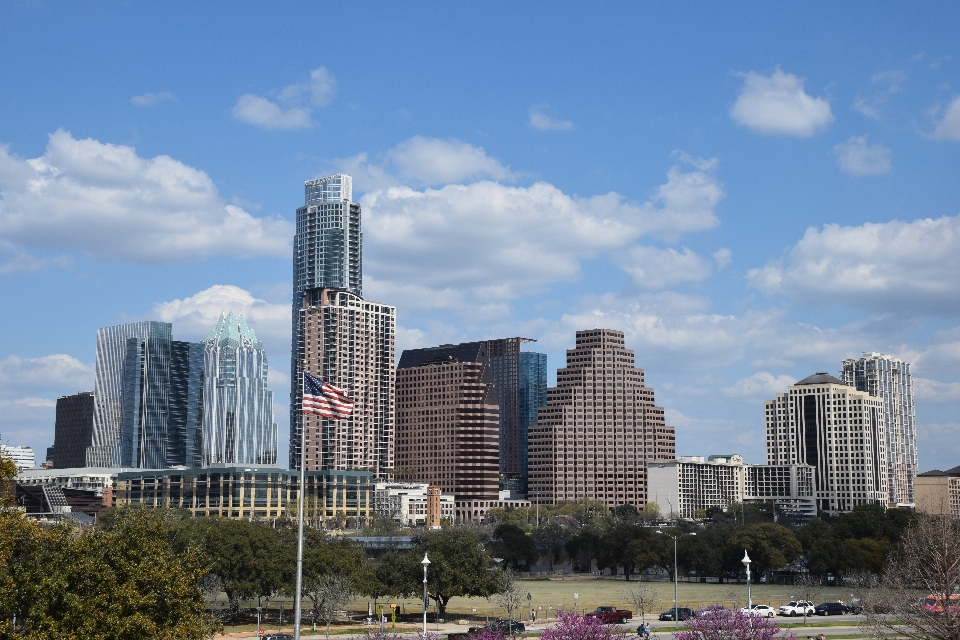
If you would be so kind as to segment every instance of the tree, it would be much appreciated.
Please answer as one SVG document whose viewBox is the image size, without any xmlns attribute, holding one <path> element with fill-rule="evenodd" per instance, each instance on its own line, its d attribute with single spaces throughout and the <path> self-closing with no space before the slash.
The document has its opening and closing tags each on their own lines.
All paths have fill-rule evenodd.
<svg viewBox="0 0 960 640">
<path fill-rule="evenodd" d="M 699 615 L 686 620 L 687 629 L 674 634 L 675 640 L 774 640 L 795 640 L 796 636 L 793 632 L 782 632 L 775 620 L 748 614 L 738 610 L 734 611 L 718 606 L 710 606 Z"/>
<path fill-rule="evenodd" d="M 652 525 L 661 519 L 661 511 L 659 505 L 655 502 L 647 502 L 642 509 L 641 513 L 641 517 L 644 523 L 648 525 Z"/>
<path fill-rule="evenodd" d="M 497 592 L 499 585 L 492 558 L 482 544 L 478 532 L 471 528 L 450 528 L 426 533 L 417 539 L 414 552 L 402 555 L 405 591 L 409 594 L 417 594 L 422 587 L 422 558 L 426 553 L 430 561 L 428 572 L 428 596 L 436 602 L 439 616 L 443 620 L 449 599 L 456 596 L 488 597 Z"/>
<path fill-rule="evenodd" d="M 749 524 L 732 535 L 728 543 L 727 560 L 731 565 L 740 562 L 744 550 L 748 551 L 753 564 L 751 568 L 758 575 L 764 572 L 780 568 L 798 559 L 802 552 L 802 546 L 791 530 L 780 525 L 769 523 Z"/>
<path fill-rule="evenodd" d="M 649 583 L 638 581 L 634 587 L 626 591 L 621 592 L 621 596 L 624 601 L 631 603 L 635 611 L 639 613 L 641 617 L 641 623 L 645 623 L 645 614 L 651 612 L 657 599 L 657 593 Z"/>
<path fill-rule="evenodd" d="M 524 567 L 528 568 L 538 557 L 538 551 L 536 545 L 531 537 L 525 533 L 521 527 L 514 524 L 499 524 L 494 531 L 494 538 L 490 545 L 491 552 L 497 557 L 502 558 L 507 565 L 519 570 Z"/>
<path fill-rule="evenodd" d="M 336 618 L 337 612 L 342 610 L 354 598 L 354 590 L 352 580 L 348 575 L 328 573 L 317 576 L 303 585 L 302 594 L 309 599 L 312 605 L 311 613 L 313 630 L 316 631 L 316 621 L 318 617 L 326 623 L 326 637 L 329 638 L 331 622 Z"/>
<path fill-rule="evenodd" d="M 533 540 L 539 552 L 548 559 L 549 570 L 553 571 L 555 562 L 559 553 L 563 553 L 564 543 L 570 538 L 567 531 L 556 519 L 552 519 L 538 527 L 533 531 Z"/>
<path fill-rule="evenodd" d="M 795 582 L 795 591 L 797 599 L 804 600 L 815 604 L 820 600 L 819 596 L 821 591 L 821 582 L 818 576 L 808 573 L 800 575 Z M 807 622 L 808 610 L 804 607 L 804 626 Z"/>
<path fill-rule="evenodd" d="M 625 634 L 619 627 L 606 625 L 598 618 L 588 618 L 573 612 L 562 612 L 558 612 L 559 621 L 555 625 L 544 630 L 541 635 L 541 640 L 624 640 Z"/>
<path fill-rule="evenodd" d="M 920 640 L 960 640 L 960 602 L 952 596 L 960 592 L 960 523 L 951 517 L 917 514 L 889 557 L 878 589 L 873 591 L 864 605 L 865 621 L 862 627 L 871 637 L 878 638 L 894 635 Z"/>
<path fill-rule="evenodd" d="M 493 599 L 496 604 L 506 611 L 508 619 L 512 624 L 514 613 L 523 606 L 526 596 L 526 591 L 522 586 L 517 578 L 516 574 L 508 570 L 500 571 L 500 589 L 498 593 L 494 595 Z"/>
</svg>

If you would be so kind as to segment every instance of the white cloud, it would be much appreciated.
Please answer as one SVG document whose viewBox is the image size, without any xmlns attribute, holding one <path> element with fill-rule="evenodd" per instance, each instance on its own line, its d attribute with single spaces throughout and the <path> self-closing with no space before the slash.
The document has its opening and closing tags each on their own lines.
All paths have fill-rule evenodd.
<svg viewBox="0 0 960 640">
<path fill-rule="evenodd" d="M 289 85 L 276 92 L 276 101 L 252 93 L 241 96 L 232 109 L 234 118 L 243 122 L 266 129 L 276 130 L 287 130 L 313 127 L 312 108 L 324 106 L 330 103 L 336 88 L 336 79 L 324 66 L 311 71 L 309 79 L 305 82 Z"/>
<path fill-rule="evenodd" d="M 717 265 L 717 270 L 722 270 L 732 262 L 732 251 L 728 248 L 721 248 L 711 254 Z"/>
<path fill-rule="evenodd" d="M 61 256 L 50 258 L 37 257 L 7 241 L 0 239 L 0 276 L 24 272 L 30 273 L 55 268 L 66 268 L 72 265 L 72 261 L 69 256 Z"/>
<path fill-rule="evenodd" d="M 730 397 L 758 399 L 773 399 L 777 393 L 785 393 L 788 387 L 796 382 L 795 378 L 785 374 L 777 376 L 765 371 L 761 371 L 736 381 L 733 385 L 723 389 L 724 394 Z"/>
<path fill-rule="evenodd" d="M 848 140 L 833 147 L 833 151 L 842 170 L 850 175 L 859 176 L 890 173 L 891 167 L 891 150 L 879 144 L 868 145 L 866 136 L 852 136 Z"/>
<path fill-rule="evenodd" d="M 37 358 L 28 358 L 12 355 L 0 360 L 0 393 L 5 396 L 27 406 L 47 406 L 22 398 L 22 394 L 27 393 L 32 397 L 43 394 L 49 397 L 40 399 L 45 402 L 60 395 L 69 395 L 81 390 L 92 390 L 94 379 L 93 366 L 86 364 L 71 356 L 64 354 L 53 354 Z"/>
<path fill-rule="evenodd" d="M 880 109 L 889 97 L 891 95 L 899 92 L 903 83 L 907 80 L 907 74 L 897 70 L 889 70 L 873 73 L 870 78 L 873 89 L 865 96 L 859 94 L 854 98 L 853 108 L 869 118 L 878 118 L 880 114 Z"/>
<path fill-rule="evenodd" d="M 534 128 L 541 131 L 550 130 L 568 130 L 573 128 L 574 124 L 573 121 L 556 118 L 551 116 L 546 113 L 549 109 L 549 105 L 543 104 L 532 107 L 529 111 L 529 125 Z"/>
<path fill-rule="evenodd" d="M 387 153 L 389 160 L 397 170 L 400 178 L 426 185 L 448 184 L 485 178 L 496 180 L 512 180 L 516 178 L 510 170 L 494 158 L 487 155 L 484 149 L 452 138 L 445 140 L 416 136 L 399 144 Z"/>
<path fill-rule="evenodd" d="M 239 207 L 224 203 L 207 174 L 167 156 L 141 158 L 133 147 L 103 143 L 92 139 L 77 140 L 69 133 L 61 130 L 51 134 L 44 156 L 25 160 L 10 154 L 8 146 L 0 146 L 0 240 L 36 249 L 78 250 L 95 259 L 140 263 L 165 263 L 200 259 L 211 255 L 256 256 L 288 256 L 294 226 L 280 218 L 255 218 Z"/>
<path fill-rule="evenodd" d="M 946 382 L 920 377 L 913 377 L 914 385 L 915 395 L 918 400 L 934 403 L 945 403 L 960 402 L 960 383 L 956 382 Z"/>
<path fill-rule="evenodd" d="M 550 184 L 537 183 L 528 187 L 512 187 L 488 181 L 418 191 L 405 186 L 375 190 L 361 198 L 365 214 L 365 269 L 377 283 L 378 296 L 395 300 L 403 288 L 415 283 L 426 306 L 446 306 L 443 299 L 453 291 L 469 290 L 477 299 L 498 302 L 541 290 L 546 283 L 575 280 L 580 275 L 580 260 L 605 252 L 625 250 L 642 235 L 672 237 L 717 226 L 714 207 L 725 194 L 712 172 L 715 162 L 700 161 L 701 170 L 686 172 L 676 165 L 668 171 L 668 179 L 647 202 L 634 205 L 615 193 L 585 198 L 569 196 Z"/>
<path fill-rule="evenodd" d="M 673 248 L 662 249 L 638 245 L 628 250 L 618 261 L 619 265 L 632 276 L 635 283 L 646 289 L 659 289 L 686 282 L 697 282 L 708 278 L 713 272 L 711 263 L 685 246 L 680 252 Z"/>
<path fill-rule="evenodd" d="M 147 93 L 133 96 L 130 100 L 131 104 L 138 106 L 152 106 L 161 102 L 168 101 L 172 101 L 179 102 L 172 93 L 164 91 L 165 92 L 151 93 Z"/>
<path fill-rule="evenodd" d="M 903 314 L 943 313 L 954 314 L 960 309 L 960 216 L 904 222 L 868 223 L 851 228 L 829 223 L 821 229 L 809 228 L 782 262 L 773 262 L 747 273 L 750 285 L 771 293 L 779 292 L 797 296 L 812 304 L 840 304 Z"/>
<path fill-rule="evenodd" d="M 199 340 L 205 338 L 208 332 L 214 328 L 222 312 L 243 313 L 248 325 L 262 341 L 285 342 L 288 351 L 291 334 L 291 304 L 275 304 L 256 297 L 249 291 L 233 285 L 215 285 L 191 296 L 157 304 L 151 312 L 150 317 L 174 324 L 174 330 L 179 339 Z"/>
<path fill-rule="evenodd" d="M 763 134 L 809 137 L 828 126 L 834 120 L 829 102 L 823 98 L 814 98 L 805 92 L 803 79 L 795 75 L 782 72 L 778 67 L 770 77 L 753 72 L 744 73 L 744 84 L 738 99 L 731 108 L 730 115 L 738 123 Z"/>
<path fill-rule="evenodd" d="M 941 119 L 936 124 L 935 128 L 930 137 L 936 140 L 960 140 L 960 96 L 956 96 L 947 107 Z"/>
</svg>

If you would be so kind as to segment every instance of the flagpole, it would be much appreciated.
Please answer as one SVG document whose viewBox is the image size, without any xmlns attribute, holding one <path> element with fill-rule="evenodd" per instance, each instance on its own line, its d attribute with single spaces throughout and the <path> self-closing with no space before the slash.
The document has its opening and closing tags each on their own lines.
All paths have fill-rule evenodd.
<svg viewBox="0 0 960 640">
<path fill-rule="evenodd" d="M 304 537 L 304 506 L 306 498 L 305 473 L 306 457 L 305 422 L 301 412 L 300 479 L 298 513 L 298 531 L 296 577 L 295 608 L 294 636 L 295 640 L 301 640 L 301 611 L 302 601 L 301 597 L 302 585 L 302 572 Z M 300 383 L 303 384 L 303 375 Z"/>
</svg>

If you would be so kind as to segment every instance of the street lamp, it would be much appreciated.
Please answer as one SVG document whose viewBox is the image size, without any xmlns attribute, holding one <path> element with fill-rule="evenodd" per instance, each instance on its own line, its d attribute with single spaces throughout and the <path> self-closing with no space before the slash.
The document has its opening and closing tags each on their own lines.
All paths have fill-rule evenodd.
<svg viewBox="0 0 960 640">
<path fill-rule="evenodd" d="M 747 608 L 752 610 L 752 599 L 750 577 L 751 579 L 750 568 L 751 561 L 746 550 L 742 562 L 746 568 L 746 577 L 747 583 L 748 599 Z"/>
<path fill-rule="evenodd" d="M 430 562 L 427 556 L 426 552 L 422 562 L 424 574 L 423 583 L 424 587 L 423 592 L 423 638 L 426 639 L 427 633 L 427 618 L 428 602 L 427 579 L 427 569 Z"/>
<path fill-rule="evenodd" d="M 677 537 L 658 530 L 657 533 L 662 535 L 666 535 L 674 541 L 674 557 L 675 573 L 674 580 L 675 584 L 674 613 L 674 620 L 679 622 L 678 601 L 678 576 L 677 553 Z"/>
</svg>

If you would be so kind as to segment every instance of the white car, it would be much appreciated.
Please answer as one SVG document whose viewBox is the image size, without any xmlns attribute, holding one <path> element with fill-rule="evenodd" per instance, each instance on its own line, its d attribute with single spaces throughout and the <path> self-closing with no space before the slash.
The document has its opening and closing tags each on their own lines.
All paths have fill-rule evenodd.
<svg viewBox="0 0 960 640">
<path fill-rule="evenodd" d="M 791 617 L 802 616 L 813 616 L 815 612 L 815 608 L 812 602 L 799 600 L 800 601 L 792 601 L 785 605 L 780 606 L 778 610 L 778 615 Z"/>
<path fill-rule="evenodd" d="M 754 604 L 751 609 L 746 607 L 739 610 L 742 612 L 751 615 L 768 618 L 773 618 L 776 614 L 775 610 L 770 606 L 761 604 Z"/>
</svg>

